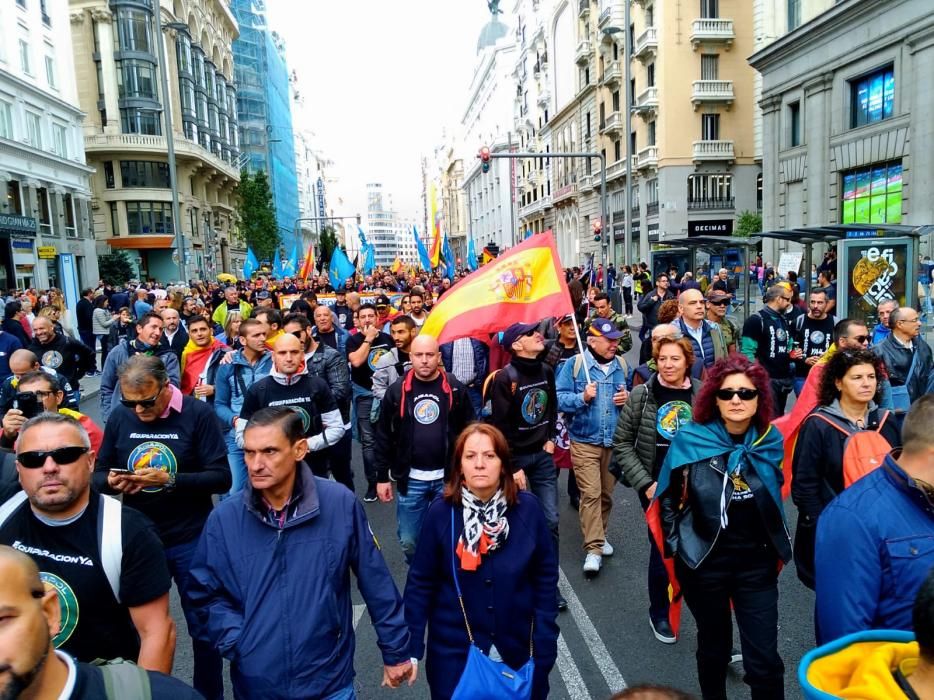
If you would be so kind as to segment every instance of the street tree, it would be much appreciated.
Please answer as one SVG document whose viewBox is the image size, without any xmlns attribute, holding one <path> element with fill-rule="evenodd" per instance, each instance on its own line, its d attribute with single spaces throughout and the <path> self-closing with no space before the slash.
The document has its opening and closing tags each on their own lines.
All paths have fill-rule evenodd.
<svg viewBox="0 0 934 700">
<path fill-rule="evenodd" d="M 244 241 L 260 260 L 272 258 L 281 241 L 278 229 L 272 194 L 266 173 L 261 170 L 252 175 L 243 169 L 237 191 L 239 200 L 238 209 L 240 221 L 240 231 Z"/>
<path fill-rule="evenodd" d="M 762 219 L 761 215 L 747 210 L 740 213 L 737 220 L 737 225 L 735 231 L 735 236 L 740 237 L 748 237 L 762 232 Z"/>
<path fill-rule="evenodd" d="M 134 276 L 134 271 L 132 265 L 126 252 L 122 250 L 116 250 L 109 254 L 101 255 L 98 259 L 99 277 L 107 283 L 114 285 L 123 285 Z"/>
<path fill-rule="evenodd" d="M 328 226 L 323 229 L 320 236 L 320 261 L 326 264 L 329 263 L 334 250 L 338 245 L 338 238 L 333 227 Z"/>
</svg>

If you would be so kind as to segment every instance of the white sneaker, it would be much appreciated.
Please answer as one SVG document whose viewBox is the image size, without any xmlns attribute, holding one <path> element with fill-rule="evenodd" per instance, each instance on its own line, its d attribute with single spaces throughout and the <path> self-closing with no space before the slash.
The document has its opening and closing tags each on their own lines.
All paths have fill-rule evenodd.
<svg viewBox="0 0 934 700">
<path fill-rule="evenodd" d="M 615 551 L 612 545 L 605 539 L 602 549 L 602 557 L 608 557 L 613 556 Z"/>
<path fill-rule="evenodd" d="M 598 574 L 602 566 L 602 557 L 599 553 L 593 552 L 588 552 L 585 557 L 585 561 L 583 565 L 583 572 L 586 577 L 591 578 Z"/>
</svg>

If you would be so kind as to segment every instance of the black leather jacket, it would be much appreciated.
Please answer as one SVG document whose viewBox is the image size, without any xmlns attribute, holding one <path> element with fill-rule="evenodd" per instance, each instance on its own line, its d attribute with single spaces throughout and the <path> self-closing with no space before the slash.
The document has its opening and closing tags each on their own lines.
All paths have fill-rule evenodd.
<svg viewBox="0 0 934 700">
<path fill-rule="evenodd" d="M 696 570 L 714 548 L 721 533 L 720 502 L 726 468 L 726 456 L 722 455 L 672 472 L 670 484 L 664 493 L 659 495 L 662 525 L 665 541 L 666 556 L 677 554 L 686 565 Z M 750 469 L 743 474 L 752 492 L 769 540 L 779 557 L 786 563 L 792 558 L 791 539 L 779 508 L 759 477 Z M 727 479 L 725 497 L 728 503 L 733 493 L 733 482 Z"/>
</svg>

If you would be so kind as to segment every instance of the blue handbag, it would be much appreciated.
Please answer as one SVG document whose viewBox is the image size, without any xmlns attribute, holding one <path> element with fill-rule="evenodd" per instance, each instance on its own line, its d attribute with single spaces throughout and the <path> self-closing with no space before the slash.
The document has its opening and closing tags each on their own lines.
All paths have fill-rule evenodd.
<svg viewBox="0 0 934 700">
<path fill-rule="evenodd" d="M 906 413 L 910 410 L 911 404 L 911 400 L 908 387 L 911 383 L 916 364 L 917 358 L 919 353 L 916 349 L 913 355 L 908 374 L 903 385 L 899 386 L 891 386 L 891 394 L 892 406 L 896 413 Z"/>
<path fill-rule="evenodd" d="M 454 518 L 454 510 L 451 514 L 452 540 L 452 547 L 455 551 L 452 555 L 452 573 L 470 644 L 467 662 L 450 700 L 527 700 L 531 698 L 534 667 L 532 633 L 530 631 L 530 659 L 517 671 L 504 663 L 490 659 L 475 643 L 467 617 L 456 569 L 456 555 Z"/>
</svg>

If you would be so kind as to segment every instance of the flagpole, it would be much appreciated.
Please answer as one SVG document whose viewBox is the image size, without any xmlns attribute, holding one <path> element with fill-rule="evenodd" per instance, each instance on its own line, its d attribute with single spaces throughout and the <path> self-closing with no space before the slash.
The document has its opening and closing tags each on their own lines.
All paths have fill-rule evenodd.
<svg viewBox="0 0 934 700">
<path fill-rule="evenodd" d="M 589 371 L 584 354 L 584 350 L 580 332 L 579 324 L 577 322 L 576 318 L 574 318 L 574 323 L 575 335 L 579 351 L 582 357 L 582 364 L 587 384 L 591 383 Z"/>
</svg>

